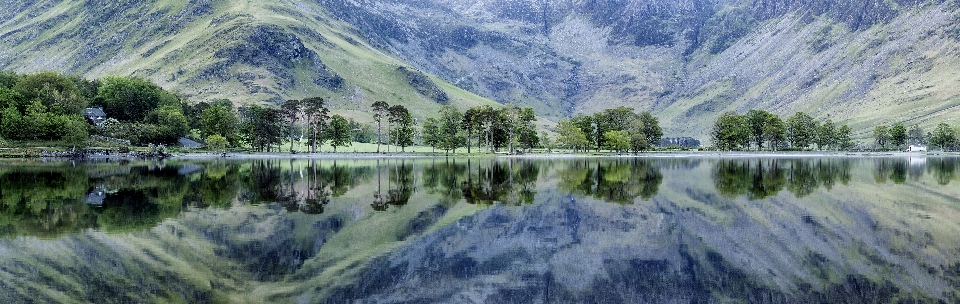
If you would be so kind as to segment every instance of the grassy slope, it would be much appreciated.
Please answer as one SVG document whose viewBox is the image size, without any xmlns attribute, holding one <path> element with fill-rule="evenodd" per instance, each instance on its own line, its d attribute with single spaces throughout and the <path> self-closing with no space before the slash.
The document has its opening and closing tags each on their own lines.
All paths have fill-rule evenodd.
<svg viewBox="0 0 960 304">
<path fill-rule="evenodd" d="M 242 104 L 261 103 L 267 100 L 325 96 L 338 113 L 362 121 L 372 120 L 366 112 L 373 101 L 380 100 L 407 106 L 416 117 L 433 116 L 439 108 L 437 103 L 419 94 L 396 69 L 406 64 L 365 44 L 349 26 L 329 17 L 322 9 L 311 4 L 285 1 L 218 1 L 205 13 L 189 13 L 197 5 L 184 1 L 160 0 L 148 5 L 139 5 L 109 19 L 90 34 L 75 29 L 90 26 L 89 19 L 106 18 L 97 8 L 67 1 L 47 7 L 45 2 L 39 2 L 13 19 L 0 25 L 0 35 L 29 38 L 0 53 L 0 67 L 21 72 L 52 70 L 83 74 L 91 79 L 111 75 L 134 75 L 149 79 L 168 89 L 184 94 L 193 101 L 227 98 Z M 312 66 L 300 62 L 286 75 L 277 75 L 264 66 L 256 66 L 242 60 L 216 70 L 227 75 L 220 79 L 202 74 L 204 70 L 226 62 L 214 54 L 220 49 L 242 43 L 253 31 L 268 25 L 276 25 L 297 36 L 309 50 L 315 52 L 326 66 L 345 80 L 343 87 L 331 89 L 315 84 L 309 79 L 317 73 Z M 434 78 L 450 97 L 451 103 L 461 108 L 496 103 Z M 76 46 L 95 44 L 109 32 L 116 32 L 117 42 L 98 46 L 99 55 L 89 58 L 91 62 L 77 62 L 87 57 L 85 48 Z M 40 12 L 35 18 L 28 16 Z M 310 31 L 294 31 L 298 28 Z"/>
<path fill-rule="evenodd" d="M 696 53 L 689 64 L 688 85 L 675 95 L 676 101 L 660 111 L 661 121 L 665 121 L 667 135 L 689 135 L 705 140 L 714 119 L 725 111 L 745 112 L 753 108 L 766 109 L 785 117 L 799 110 L 808 113 L 821 120 L 829 118 L 838 123 L 851 125 L 858 140 L 868 141 L 874 126 L 902 122 L 907 126 L 917 124 L 928 132 L 941 122 L 956 125 L 960 117 L 960 76 L 956 69 L 960 65 L 958 36 L 952 29 L 959 13 L 939 6 L 931 6 L 918 10 L 904 12 L 890 23 L 854 32 L 824 17 L 808 22 L 792 15 L 769 21 L 722 53 L 714 55 Z M 817 52 L 811 45 L 821 28 L 833 26 L 834 30 L 826 37 L 829 47 Z M 689 116 L 685 113 L 693 107 L 728 102 L 726 107 Z M 718 97 L 717 76 L 733 81 L 734 86 L 727 88 L 723 97 Z"/>
</svg>

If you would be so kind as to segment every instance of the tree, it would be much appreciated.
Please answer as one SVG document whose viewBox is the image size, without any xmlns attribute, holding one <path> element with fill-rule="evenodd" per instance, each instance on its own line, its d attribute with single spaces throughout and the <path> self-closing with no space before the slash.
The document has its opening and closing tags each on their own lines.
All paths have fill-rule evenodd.
<svg viewBox="0 0 960 304">
<path fill-rule="evenodd" d="M 160 135 L 155 141 L 169 143 L 176 142 L 178 138 L 186 135 L 189 131 L 189 123 L 187 119 L 182 113 L 182 108 L 178 106 L 165 105 L 157 109 L 151 113 L 147 121 L 159 127 Z"/>
<path fill-rule="evenodd" d="M 785 125 L 783 121 L 778 115 L 771 114 L 767 117 L 767 121 L 764 123 L 763 130 L 763 140 L 767 142 L 772 151 L 777 151 L 777 149 L 785 139 Z"/>
<path fill-rule="evenodd" d="M 853 147 L 853 142 L 851 137 L 851 133 L 852 133 L 851 129 L 848 125 L 844 124 L 838 130 L 836 134 L 836 141 L 838 150 L 849 150 Z"/>
<path fill-rule="evenodd" d="M 648 112 L 644 111 L 645 112 L 640 113 L 640 119 L 643 123 L 644 128 L 643 130 L 644 136 L 649 145 L 658 145 L 660 142 L 663 135 L 662 129 L 659 125 L 658 119 L 654 116 Z"/>
<path fill-rule="evenodd" d="M 650 148 L 650 143 L 647 139 L 645 132 L 646 128 L 644 123 L 642 119 L 637 119 L 630 122 L 627 130 L 630 138 L 630 147 L 633 153 L 635 154 Z"/>
<path fill-rule="evenodd" d="M 284 122 L 288 123 L 287 132 L 289 139 L 290 143 L 290 147 L 289 151 L 292 153 L 294 152 L 293 145 L 295 141 L 294 130 L 295 132 L 295 124 L 299 117 L 301 113 L 301 102 L 298 100 L 287 100 L 281 107 L 281 112 Z"/>
<path fill-rule="evenodd" d="M 432 117 L 425 119 L 422 128 L 423 144 L 431 147 L 435 150 L 439 146 L 441 141 L 442 135 L 440 134 L 439 121 Z"/>
<path fill-rule="evenodd" d="M 40 73 L 25 75 L 16 82 L 12 89 L 17 92 L 26 100 L 38 100 L 52 113 L 56 115 L 80 115 L 87 104 L 87 101 L 77 87 L 75 82 L 68 77 L 56 72 L 40 72 Z"/>
<path fill-rule="evenodd" d="M 101 105 L 107 114 L 121 121 L 132 122 L 142 122 L 150 112 L 163 105 L 180 106 L 176 96 L 165 91 L 155 84 L 137 78 L 121 77 L 107 77 L 102 80 L 102 84 L 99 88 L 94 103 Z"/>
<path fill-rule="evenodd" d="M 311 133 L 311 153 L 316 153 L 318 145 L 322 145 L 323 140 L 322 135 L 322 131 L 329 117 L 329 111 L 325 106 L 325 100 L 320 97 L 311 97 L 313 98 L 302 99 L 301 104 L 304 113 L 307 117 L 307 126 Z"/>
<path fill-rule="evenodd" d="M 736 149 L 745 146 L 749 143 L 750 134 L 749 125 L 745 116 L 737 114 L 734 112 L 726 112 L 721 115 L 716 122 L 711 132 L 711 137 L 718 150 L 723 150 L 727 151 Z"/>
<path fill-rule="evenodd" d="M 460 134 L 460 128 L 463 123 L 463 116 L 456 108 L 451 105 L 444 105 L 440 111 L 439 130 L 438 147 L 445 151 L 448 155 L 450 151 L 462 146 L 464 142 L 463 138 Z"/>
<path fill-rule="evenodd" d="M 61 138 L 65 143 L 70 145 L 74 148 L 81 148 L 86 147 L 89 136 L 89 124 L 79 115 L 70 115 L 64 122 L 63 127 L 64 131 Z"/>
<path fill-rule="evenodd" d="M 748 120 L 751 136 L 751 142 L 756 145 L 758 151 L 763 150 L 763 145 L 766 140 L 765 135 L 767 124 L 771 122 L 770 116 L 776 116 L 771 113 L 761 110 L 752 109 L 747 112 L 746 116 L 747 122 Z"/>
<path fill-rule="evenodd" d="M 219 134 L 214 134 L 206 137 L 206 145 L 216 153 L 224 153 L 226 148 L 229 147 L 229 143 L 227 139 Z"/>
<path fill-rule="evenodd" d="M 816 124 L 812 117 L 803 112 L 797 112 L 786 121 L 786 136 L 792 147 L 802 150 L 806 149 L 814 139 L 817 125 Z"/>
<path fill-rule="evenodd" d="M 382 142 L 381 136 L 382 124 L 382 119 L 384 118 L 390 107 L 386 102 L 382 101 L 377 101 L 372 104 L 374 115 L 374 119 L 377 124 L 377 153 L 380 153 L 380 145 Z"/>
<path fill-rule="evenodd" d="M 605 146 L 605 141 L 604 136 L 605 132 L 611 130 L 609 125 L 603 112 L 597 112 L 592 115 L 592 119 L 591 121 L 593 124 L 592 132 L 588 133 L 588 136 L 591 140 L 595 146 L 596 151 L 599 152 L 601 148 Z"/>
<path fill-rule="evenodd" d="M 19 139 L 24 137 L 24 132 L 27 128 L 20 112 L 15 106 L 7 106 L 0 115 L 0 135 L 8 139 Z"/>
<path fill-rule="evenodd" d="M 818 126 L 815 139 L 818 149 L 822 151 L 824 149 L 835 148 L 836 144 L 836 128 L 832 120 L 828 119 L 827 121 L 822 124 Z"/>
<path fill-rule="evenodd" d="M 948 147 L 952 146 L 957 140 L 955 130 L 948 125 L 949 124 L 941 123 L 940 122 L 934 130 L 931 135 L 931 144 L 938 146 L 942 151 L 946 151 Z"/>
<path fill-rule="evenodd" d="M 918 144 L 925 145 L 927 142 L 926 134 L 919 126 L 915 124 L 908 130 L 908 138 L 909 144 Z"/>
<path fill-rule="evenodd" d="M 202 111 L 200 121 L 200 127 L 201 135 L 205 138 L 214 135 L 219 135 L 227 139 L 229 144 L 236 145 L 239 140 L 237 132 L 239 121 L 232 108 L 228 108 L 224 106 L 213 106 Z"/>
<path fill-rule="evenodd" d="M 349 119 L 349 123 L 351 132 L 351 137 L 352 141 L 357 142 L 366 143 L 370 143 L 374 140 L 375 133 L 372 129 L 371 125 L 357 122 L 352 119 Z"/>
<path fill-rule="evenodd" d="M 468 154 L 471 153 L 471 142 L 475 134 L 478 130 L 482 129 L 483 121 L 483 108 L 479 107 L 473 107 L 464 112 L 462 121 L 461 122 L 461 128 L 466 134 L 466 145 Z"/>
<path fill-rule="evenodd" d="M 618 154 L 628 150 L 630 147 L 630 135 L 627 131 L 623 130 L 617 131 L 607 131 L 604 135 L 607 148 L 616 151 Z"/>
<path fill-rule="evenodd" d="M 555 144 L 553 140 L 546 131 L 541 131 L 539 136 L 542 147 L 545 148 L 547 153 L 552 153 L 553 150 L 555 146 Z"/>
<path fill-rule="evenodd" d="M 327 129 L 328 137 L 331 145 L 334 149 L 334 153 L 336 153 L 339 146 L 351 146 L 351 141 L 349 123 L 347 119 L 340 115 L 333 115 L 331 119 L 330 125 Z"/>
<path fill-rule="evenodd" d="M 628 130 L 630 122 L 640 119 L 640 115 L 634 113 L 633 109 L 623 106 L 615 108 L 607 109 L 603 110 L 603 119 L 605 120 L 605 124 L 612 130 Z"/>
<path fill-rule="evenodd" d="M 539 138 L 533 123 L 536 119 L 534 112 L 532 108 L 522 108 L 519 113 L 519 117 L 515 131 L 517 133 L 517 137 L 520 144 L 521 149 L 526 149 L 529 153 L 533 147 L 539 145 Z"/>
<path fill-rule="evenodd" d="M 575 123 L 572 119 L 561 119 L 558 123 L 557 128 L 558 134 L 557 142 L 566 147 L 575 151 L 585 150 L 589 143 L 589 141 L 583 131 Z"/>
<path fill-rule="evenodd" d="M 488 105 L 485 105 L 481 107 L 477 107 L 476 115 L 477 117 L 476 121 L 479 127 L 478 136 L 480 136 L 479 140 L 486 148 L 486 152 L 488 153 L 492 152 L 492 150 L 494 139 L 494 132 L 498 118 L 499 120 L 499 112 Z"/>
<path fill-rule="evenodd" d="M 902 123 L 897 123 L 889 129 L 890 143 L 894 144 L 894 148 L 898 150 L 902 149 L 908 137 L 907 130 Z"/>
<path fill-rule="evenodd" d="M 394 140 L 394 144 L 400 146 L 402 152 L 405 152 L 405 147 L 413 144 L 413 135 L 415 131 L 413 128 L 413 120 L 408 110 L 403 105 L 394 105 L 389 108 L 389 120 L 391 124 L 396 126 L 396 129 L 392 130 L 392 136 Z"/>
<path fill-rule="evenodd" d="M 273 143 L 278 142 L 281 135 L 280 119 L 280 112 L 278 109 L 254 105 L 246 110 L 247 119 L 243 129 L 247 139 L 253 148 L 259 151 L 265 151 L 270 152 Z"/>
<path fill-rule="evenodd" d="M 887 126 L 881 125 L 874 128 L 874 137 L 876 146 L 882 149 L 886 149 L 886 146 L 889 140 L 889 132 Z"/>
</svg>

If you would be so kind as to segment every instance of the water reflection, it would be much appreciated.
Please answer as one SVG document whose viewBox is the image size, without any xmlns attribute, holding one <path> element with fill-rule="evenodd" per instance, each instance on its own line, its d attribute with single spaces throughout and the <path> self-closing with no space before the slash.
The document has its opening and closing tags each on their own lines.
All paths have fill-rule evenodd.
<svg viewBox="0 0 960 304">
<path fill-rule="evenodd" d="M 893 302 L 957 302 L 960 298 L 960 192 L 948 185 L 957 178 L 958 158 L 705 158 L 685 159 L 583 158 L 548 160 L 507 158 L 365 159 L 269 159 L 242 161 L 175 161 L 159 163 L 3 163 L 0 167 L 0 287 L 0 296 L 54 303 L 63 297 L 87 302 L 107 298 L 123 302 L 177 301 L 200 302 L 384 302 L 401 297 L 412 302 Z M 56 290 L 57 294 L 29 291 Z"/>
<path fill-rule="evenodd" d="M 811 194 L 821 187 L 830 190 L 838 183 L 845 185 L 850 182 L 851 174 L 852 160 L 846 158 L 836 159 L 794 159 L 762 158 L 760 159 L 721 159 L 716 162 L 712 171 L 711 176 L 718 192 L 729 197 L 745 196 L 752 200 L 760 200 L 773 196 L 786 189 L 796 197 L 801 198 Z"/>
<path fill-rule="evenodd" d="M 576 160 L 568 162 L 565 169 L 559 171 L 560 180 L 557 185 L 560 190 L 584 196 L 591 196 L 598 199 L 621 204 L 632 204 L 637 197 L 647 200 L 657 193 L 663 179 L 659 164 L 655 161 L 638 159 L 634 158 L 629 160 L 589 159 Z"/>
</svg>

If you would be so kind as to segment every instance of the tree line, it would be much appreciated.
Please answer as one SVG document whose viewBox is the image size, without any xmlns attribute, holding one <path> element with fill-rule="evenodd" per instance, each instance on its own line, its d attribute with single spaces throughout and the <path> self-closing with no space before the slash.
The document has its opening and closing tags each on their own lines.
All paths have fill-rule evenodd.
<svg viewBox="0 0 960 304">
<path fill-rule="evenodd" d="M 839 126 L 829 119 L 820 123 L 804 112 L 796 112 L 785 121 L 775 114 L 760 110 L 751 110 L 744 114 L 729 112 L 723 113 L 714 124 L 710 134 L 713 143 L 716 149 L 724 151 L 741 150 L 765 150 L 776 151 L 782 149 L 798 150 L 841 151 L 853 149 L 859 145 L 851 137 L 851 128 L 845 124 Z M 925 132 L 918 124 L 908 128 L 902 123 L 896 123 L 890 126 L 880 125 L 873 128 L 873 150 L 903 150 L 909 145 L 932 145 L 944 151 L 958 149 L 957 129 L 945 123 L 941 123 L 931 132 Z"/>
<path fill-rule="evenodd" d="M 487 153 L 494 153 L 506 148 L 508 153 L 529 152 L 534 148 L 540 146 L 541 136 L 538 135 L 533 123 L 536 119 L 532 108 L 522 108 L 512 105 L 502 108 L 496 109 L 488 105 L 474 107 L 462 112 L 450 105 L 441 107 L 439 119 L 433 118 L 427 118 L 422 127 L 422 141 L 424 145 L 449 152 L 458 148 L 467 148 L 467 153 L 472 153 L 472 147 Z"/>
<path fill-rule="evenodd" d="M 873 131 L 873 136 L 875 147 L 884 150 L 891 149 L 901 150 L 907 145 L 931 145 L 936 147 L 943 151 L 958 150 L 957 128 L 951 126 L 945 123 L 939 123 L 932 132 L 926 132 L 917 125 L 913 125 L 909 129 L 901 123 L 897 123 L 891 126 L 881 125 L 875 127 Z"/>
<path fill-rule="evenodd" d="M 594 149 L 598 152 L 602 149 L 612 150 L 621 153 L 629 151 L 635 153 L 648 150 L 659 143 L 663 135 L 658 119 L 648 112 L 635 113 L 632 108 L 620 107 L 607 109 L 590 115 L 580 114 L 572 118 L 559 120 L 557 127 L 558 135 L 557 142 L 564 147 L 576 151 L 586 152 L 590 149 Z"/>
<path fill-rule="evenodd" d="M 804 112 L 797 112 L 784 121 L 778 115 L 762 110 L 749 110 L 746 114 L 739 114 L 735 112 L 726 112 L 719 117 L 712 128 L 710 135 L 716 149 L 726 151 L 755 149 L 756 151 L 767 150 L 776 151 L 785 148 L 796 150 L 847 150 L 855 145 L 851 137 L 851 128 L 845 124 L 838 126 L 830 119 L 820 123 Z"/>
<path fill-rule="evenodd" d="M 331 115 L 325 99 L 321 97 L 312 97 L 299 100 L 293 99 L 285 101 L 278 106 L 267 106 L 255 105 L 240 107 L 235 111 L 230 100 L 216 100 L 210 103 L 202 102 L 189 107 L 188 113 L 192 113 L 198 118 L 192 123 L 211 149 L 218 150 L 247 145 L 257 152 L 281 152 L 283 145 L 288 144 L 288 151 L 292 153 L 300 149 L 293 146 L 306 140 L 307 150 L 312 153 L 321 152 L 320 147 L 326 144 L 331 145 L 336 153 L 339 147 L 349 146 L 354 142 L 371 142 L 373 132 L 369 125 L 362 124 L 338 114 Z M 394 108 L 395 115 L 404 115 L 407 121 L 411 121 L 409 112 L 402 105 Z"/>
</svg>

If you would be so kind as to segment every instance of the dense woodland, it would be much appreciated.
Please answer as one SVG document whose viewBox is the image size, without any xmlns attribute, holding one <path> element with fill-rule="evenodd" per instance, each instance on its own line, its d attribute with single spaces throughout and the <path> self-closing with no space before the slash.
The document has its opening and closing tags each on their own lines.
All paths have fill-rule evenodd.
<svg viewBox="0 0 960 304">
<path fill-rule="evenodd" d="M 90 81 L 77 76 L 69 76 L 51 72 L 22 75 L 11 72 L 0 72 L 0 137 L 9 140 L 34 141 L 60 141 L 72 146 L 85 146 L 91 134 L 125 139 L 136 145 L 172 143 L 189 132 L 189 122 L 182 112 L 181 99 L 152 83 L 140 79 L 124 77 L 111 77 Z M 83 115 L 87 107 L 98 107 L 110 114 L 110 118 L 97 127 L 87 122 Z"/>
</svg>

